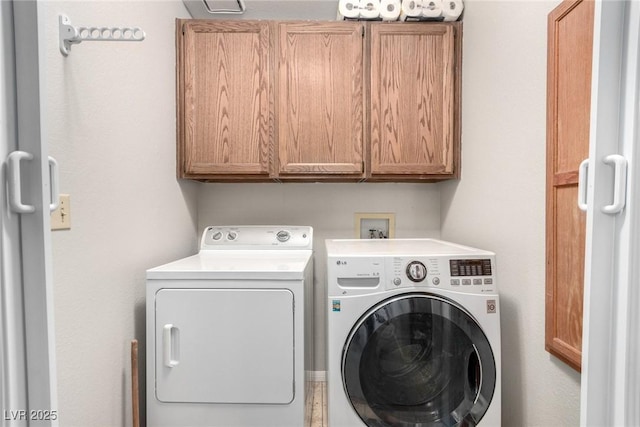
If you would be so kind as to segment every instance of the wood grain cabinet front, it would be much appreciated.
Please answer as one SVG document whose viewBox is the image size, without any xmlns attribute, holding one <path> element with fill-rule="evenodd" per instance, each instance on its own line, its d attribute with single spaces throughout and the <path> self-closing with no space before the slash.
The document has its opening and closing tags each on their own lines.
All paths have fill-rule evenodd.
<svg viewBox="0 0 640 427">
<path fill-rule="evenodd" d="M 249 21 L 179 20 L 177 44 L 178 58 L 178 176 L 185 178 L 207 179 L 214 180 L 221 177 L 247 178 L 270 177 L 270 150 L 274 142 L 273 133 L 273 108 L 271 27 L 268 23 Z"/>
<path fill-rule="evenodd" d="M 459 176 L 460 118 L 460 99 L 461 23 L 434 24 L 414 23 L 390 23 L 371 25 L 371 49 L 370 53 L 371 87 L 370 105 L 371 171 L 373 177 L 418 178 L 450 178 Z"/>
<path fill-rule="evenodd" d="M 245 21 L 177 20 L 178 156 L 178 177 L 210 181 L 239 180 L 333 180 L 430 181 L 459 177 L 461 51 L 462 23 L 383 23 L 312 21 Z"/>
<path fill-rule="evenodd" d="M 546 328 L 545 349 L 579 371 L 581 367 L 584 269 L 586 228 L 586 214 L 578 209 L 578 169 L 581 162 L 588 157 L 591 97 L 591 74 L 594 10 L 594 2 L 590 0 L 565 0 L 548 15 L 547 167 L 546 202 Z"/>
<path fill-rule="evenodd" d="M 279 24 L 278 136 L 279 168 L 280 175 L 327 175 L 344 174 L 364 177 L 363 145 L 363 24 L 356 22 L 292 22 Z"/>
</svg>

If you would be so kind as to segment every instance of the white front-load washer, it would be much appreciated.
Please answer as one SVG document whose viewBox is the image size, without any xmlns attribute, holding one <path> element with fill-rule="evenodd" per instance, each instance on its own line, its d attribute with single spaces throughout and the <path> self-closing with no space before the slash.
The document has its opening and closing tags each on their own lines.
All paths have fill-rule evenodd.
<svg viewBox="0 0 640 427">
<path fill-rule="evenodd" d="M 297 226 L 227 226 L 205 228 L 198 254 L 147 271 L 147 366 L 147 423 L 149 427 L 163 426 L 182 427 L 186 426 L 301 427 L 309 417 L 305 413 L 307 371 L 311 369 L 313 351 L 312 326 L 312 228 Z"/>
<path fill-rule="evenodd" d="M 495 253 L 432 239 L 390 239 L 386 240 L 326 240 L 328 289 L 327 348 L 328 373 L 327 377 L 328 417 L 329 427 L 353 427 L 500 426 L 501 412 L 500 308 L 496 280 Z"/>
</svg>

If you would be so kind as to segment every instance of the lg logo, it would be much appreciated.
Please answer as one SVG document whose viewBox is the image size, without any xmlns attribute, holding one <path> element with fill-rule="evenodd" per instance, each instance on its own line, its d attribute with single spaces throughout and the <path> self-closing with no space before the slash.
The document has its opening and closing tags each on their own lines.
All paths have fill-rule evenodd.
<svg viewBox="0 0 640 427">
<path fill-rule="evenodd" d="M 338 266 L 343 265 L 347 265 L 347 262 L 345 261 L 338 260 L 336 263 Z"/>
</svg>

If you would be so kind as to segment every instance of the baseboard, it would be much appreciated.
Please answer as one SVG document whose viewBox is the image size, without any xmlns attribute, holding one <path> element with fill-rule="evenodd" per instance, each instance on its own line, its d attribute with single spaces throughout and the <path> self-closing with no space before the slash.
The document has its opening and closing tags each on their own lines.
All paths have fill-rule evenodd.
<svg viewBox="0 0 640 427">
<path fill-rule="evenodd" d="M 311 381 L 318 382 L 326 382 L 326 371 L 306 371 L 309 380 Z"/>
</svg>

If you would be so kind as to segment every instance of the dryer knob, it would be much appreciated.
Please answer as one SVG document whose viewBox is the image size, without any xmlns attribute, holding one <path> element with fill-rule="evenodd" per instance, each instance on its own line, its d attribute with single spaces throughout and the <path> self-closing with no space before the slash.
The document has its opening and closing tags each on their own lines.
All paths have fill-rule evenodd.
<svg viewBox="0 0 640 427">
<path fill-rule="evenodd" d="M 283 243 L 288 241 L 289 240 L 291 236 L 290 232 L 285 230 L 280 230 L 282 231 L 277 232 L 276 236 L 278 241 Z"/>
<path fill-rule="evenodd" d="M 414 282 L 420 282 L 425 279 L 427 274 L 427 270 L 424 264 L 418 261 L 411 261 L 407 266 L 406 273 L 409 279 Z"/>
</svg>

